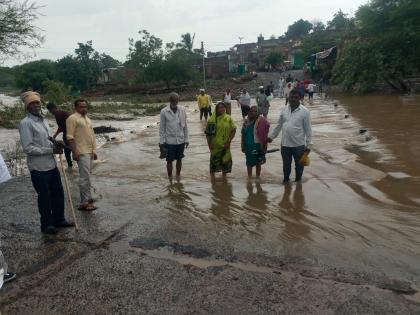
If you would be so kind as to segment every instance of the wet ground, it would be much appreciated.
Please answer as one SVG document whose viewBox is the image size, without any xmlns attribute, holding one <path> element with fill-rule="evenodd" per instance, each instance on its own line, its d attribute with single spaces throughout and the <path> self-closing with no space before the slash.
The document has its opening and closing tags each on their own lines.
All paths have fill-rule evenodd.
<svg viewBox="0 0 420 315">
<path fill-rule="evenodd" d="M 232 144 L 234 167 L 226 182 L 219 178 L 212 184 L 208 174 L 209 155 L 203 132 L 205 125 L 199 121 L 194 103 L 186 103 L 189 114 L 190 146 L 186 151 L 181 182 L 170 183 L 166 177 L 165 162 L 158 159 L 158 141 L 157 116 L 137 121 L 111 123 L 113 127 L 122 128 L 124 132 L 110 135 L 114 140 L 105 143 L 99 152 L 101 162 L 95 165 L 93 179 L 99 210 L 89 214 L 77 213 L 81 228 L 79 232 L 70 231 L 55 238 L 45 238 L 39 234 L 34 196 L 28 178 L 18 178 L 0 188 L 3 218 L 1 224 L 3 235 L 2 247 L 11 267 L 21 273 L 20 279 L 6 288 L 0 302 L 3 313 L 98 313 L 200 312 L 223 313 L 420 313 L 419 294 L 414 292 L 420 287 L 420 169 L 416 164 L 419 157 L 420 124 L 416 121 L 420 114 L 420 97 L 381 97 L 340 97 L 336 100 L 316 99 L 314 105 L 308 105 L 312 115 L 314 142 L 310 166 L 306 168 L 302 184 L 282 185 L 281 158 L 279 152 L 269 154 L 260 179 L 247 180 L 244 157 L 240 150 L 241 111 L 233 105 L 233 116 L 238 126 L 238 133 Z M 274 126 L 284 100 L 275 99 L 268 118 Z M 77 173 L 68 171 L 75 203 L 77 199 Z M 270 148 L 278 148 L 281 142 L 277 138 Z"/>
</svg>

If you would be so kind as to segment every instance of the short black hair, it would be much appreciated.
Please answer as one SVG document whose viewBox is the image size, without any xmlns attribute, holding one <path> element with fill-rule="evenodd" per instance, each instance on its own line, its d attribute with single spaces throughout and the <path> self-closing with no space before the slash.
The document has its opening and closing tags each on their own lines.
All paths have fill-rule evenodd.
<svg viewBox="0 0 420 315">
<path fill-rule="evenodd" d="M 295 88 L 291 90 L 289 94 L 289 96 L 293 94 L 294 95 L 300 95 L 299 91 Z"/>
<path fill-rule="evenodd" d="M 84 102 L 88 105 L 88 101 L 86 99 L 78 98 L 80 99 L 76 99 L 74 103 L 74 107 L 77 107 L 78 104 Z"/>
<path fill-rule="evenodd" d="M 46 106 L 46 107 L 50 112 L 52 109 L 56 109 L 57 108 L 56 104 L 52 102 L 48 102 Z"/>
</svg>

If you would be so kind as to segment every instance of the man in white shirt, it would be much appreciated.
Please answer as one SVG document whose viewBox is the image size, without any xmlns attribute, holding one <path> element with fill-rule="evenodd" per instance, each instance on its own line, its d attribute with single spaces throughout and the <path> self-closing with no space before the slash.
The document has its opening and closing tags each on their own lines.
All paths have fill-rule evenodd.
<svg viewBox="0 0 420 315">
<path fill-rule="evenodd" d="M 311 103 L 312 105 L 313 100 L 314 88 L 315 86 L 311 81 L 308 85 L 307 89 L 308 91 L 309 99 L 309 103 Z"/>
<path fill-rule="evenodd" d="M 166 148 L 167 152 L 166 160 L 167 162 L 167 172 L 169 179 L 172 179 L 173 161 L 176 160 L 176 177 L 179 181 L 182 165 L 182 159 L 184 156 L 184 148 L 188 147 L 189 143 L 188 136 L 188 131 L 186 113 L 184 106 L 178 106 L 179 99 L 179 95 L 174 92 L 170 94 L 169 99 L 170 104 L 161 110 L 160 117 L 160 128 L 159 132 L 160 138 L 159 146 Z"/>
<path fill-rule="evenodd" d="M 288 183 L 291 171 L 292 156 L 295 162 L 296 180 L 297 182 L 301 180 L 304 168 L 299 162 L 305 151 L 309 152 L 310 150 L 312 133 L 311 128 L 310 114 L 308 109 L 299 103 L 299 92 L 296 90 L 292 90 L 289 95 L 289 104 L 281 111 L 278 123 L 270 137 L 268 138 L 268 142 L 272 142 L 279 134 L 282 130 L 281 151 L 283 162 L 284 183 Z"/>
</svg>

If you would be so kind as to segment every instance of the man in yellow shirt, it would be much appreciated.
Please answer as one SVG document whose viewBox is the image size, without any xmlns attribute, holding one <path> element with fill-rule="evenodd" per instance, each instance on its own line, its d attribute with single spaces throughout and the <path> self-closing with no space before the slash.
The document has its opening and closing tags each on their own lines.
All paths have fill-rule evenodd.
<svg viewBox="0 0 420 315">
<path fill-rule="evenodd" d="M 211 115 L 211 99 L 209 95 L 205 93 L 205 91 L 204 89 L 200 89 L 200 95 L 198 95 L 197 100 L 198 105 L 200 112 L 200 121 L 202 120 L 203 114 L 205 119 L 207 122 L 207 119 L 210 112 Z"/>
<path fill-rule="evenodd" d="M 90 175 L 92 167 L 92 161 L 97 159 L 96 148 L 96 140 L 92 126 L 91 120 L 87 117 L 87 101 L 83 99 L 79 99 L 74 102 L 75 109 L 75 113 L 69 116 L 66 121 L 67 135 L 67 139 L 72 151 L 73 159 L 78 162 L 79 174 L 79 182 L 81 203 L 78 209 L 84 211 L 92 211 L 97 209 L 94 204 L 91 194 L 91 186 Z"/>
</svg>

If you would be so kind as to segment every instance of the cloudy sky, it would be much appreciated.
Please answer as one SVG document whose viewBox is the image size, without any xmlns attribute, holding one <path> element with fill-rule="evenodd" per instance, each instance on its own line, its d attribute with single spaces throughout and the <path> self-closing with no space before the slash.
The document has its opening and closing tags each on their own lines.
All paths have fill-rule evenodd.
<svg viewBox="0 0 420 315">
<path fill-rule="evenodd" d="M 243 37 L 242 42 L 255 42 L 257 37 L 261 33 L 266 37 L 282 35 L 293 22 L 301 18 L 311 21 L 320 20 L 326 23 L 339 9 L 352 15 L 361 4 L 365 4 L 368 0 L 320 0 L 314 1 L 264 0 L 121 0 L 36 0 L 37 4 L 43 6 L 39 11 L 43 14 L 36 23 L 44 32 L 46 39 L 42 47 L 35 50 L 33 59 L 45 58 L 55 60 L 73 52 L 79 42 L 93 41 L 93 46 L 97 51 L 106 53 L 123 62 L 128 52 L 128 38 L 139 39 L 138 30 L 145 29 L 166 42 L 179 41 L 181 34 L 188 32 L 195 33 L 195 46 L 198 47 L 203 40 L 206 50 L 210 51 L 225 50 L 239 42 L 238 37 Z M 13 65 L 23 62 L 9 58 L 4 65 Z"/>
</svg>

